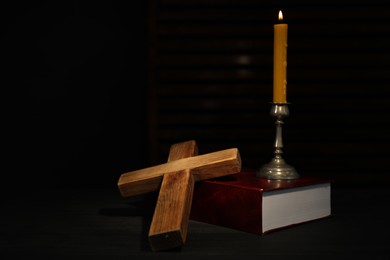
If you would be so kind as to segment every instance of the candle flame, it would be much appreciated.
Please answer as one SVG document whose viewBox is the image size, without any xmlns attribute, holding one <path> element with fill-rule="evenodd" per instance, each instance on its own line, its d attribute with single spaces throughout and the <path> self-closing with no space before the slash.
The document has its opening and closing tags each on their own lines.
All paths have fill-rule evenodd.
<svg viewBox="0 0 390 260">
<path fill-rule="evenodd" d="M 281 10 L 280 10 L 278 14 L 278 20 L 281 21 L 283 20 L 283 14 Z"/>
</svg>

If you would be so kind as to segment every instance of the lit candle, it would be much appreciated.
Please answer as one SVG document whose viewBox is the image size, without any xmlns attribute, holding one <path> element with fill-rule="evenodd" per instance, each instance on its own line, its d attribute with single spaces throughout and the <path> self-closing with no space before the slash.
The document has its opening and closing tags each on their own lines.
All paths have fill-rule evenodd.
<svg viewBox="0 0 390 260">
<path fill-rule="evenodd" d="M 287 82 L 286 78 L 287 64 L 287 37 L 288 25 L 283 22 L 283 15 L 281 11 L 279 11 L 278 19 L 280 23 L 274 25 L 274 64 L 273 87 L 273 103 L 286 103 L 286 88 Z"/>
</svg>

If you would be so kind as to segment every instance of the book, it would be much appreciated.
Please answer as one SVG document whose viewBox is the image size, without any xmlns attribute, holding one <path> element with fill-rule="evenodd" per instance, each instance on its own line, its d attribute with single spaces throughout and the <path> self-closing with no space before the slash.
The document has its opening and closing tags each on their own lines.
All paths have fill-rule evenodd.
<svg viewBox="0 0 390 260">
<path fill-rule="evenodd" d="M 331 216 L 331 180 L 323 178 L 309 177 L 302 177 L 292 180 L 270 180 L 256 177 L 255 172 L 246 170 L 239 173 L 216 179 L 203 181 L 196 183 L 194 191 L 190 219 L 201 222 L 217 225 L 251 233 L 263 235 L 269 232 L 315 220 Z"/>
</svg>

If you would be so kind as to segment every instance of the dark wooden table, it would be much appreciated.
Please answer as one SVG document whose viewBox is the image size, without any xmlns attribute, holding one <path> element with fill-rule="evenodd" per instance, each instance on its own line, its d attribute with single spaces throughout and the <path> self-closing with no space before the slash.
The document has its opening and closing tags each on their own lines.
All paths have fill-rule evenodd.
<svg viewBox="0 0 390 260">
<path fill-rule="evenodd" d="M 122 198 L 116 189 L 98 190 L 41 190 L 33 192 L 25 192 L 20 195 L 10 192 L 2 197 L 0 227 L 0 259 L 31 259 L 32 257 L 56 259 L 213 259 L 349 259 L 390 259 L 390 241 L 389 237 L 390 225 L 390 190 L 383 188 L 339 188 L 332 188 L 332 217 L 288 228 L 260 236 L 198 222 L 190 221 L 186 245 L 182 249 L 163 252 L 152 252 L 148 244 L 147 235 L 151 212 L 144 205 L 144 197 Z"/>
</svg>

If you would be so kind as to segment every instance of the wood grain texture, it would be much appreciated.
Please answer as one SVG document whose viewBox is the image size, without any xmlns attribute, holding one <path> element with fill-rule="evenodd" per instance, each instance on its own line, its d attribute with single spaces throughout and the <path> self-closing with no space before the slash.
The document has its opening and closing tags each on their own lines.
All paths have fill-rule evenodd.
<svg viewBox="0 0 390 260">
<path fill-rule="evenodd" d="M 118 186 L 121 193 L 124 197 L 141 194 L 150 191 L 157 190 L 161 186 L 156 206 L 149 231 L 149 239 L 150 245 L 153 251 L 161 251 L 181 247 L 186 242 L 187 231 L 190 214 L 195 181 L 208 179 L 225 175 L 237 173 L 241 170 L 241 161 L 238 149 L 234 148 L 220 151 L 203 155 L 197 155 L 198 151 L 197 146 L 195 141 L 190 141 L 178 143 L 171 146 L 167 163 L 135 171 L 122 174 L 118 182 Z"/>
<path fill-rule="evenodd" d="M 165 174 L 162 184 L 149 233 L 149 241 L 153 251 L 158 251 L 180 247 L 184 244 L 186 239 L 190 212 L 192 201 L 195 179 L 188 168 L 177 172 L 173 172 Z"/>
<path fill-rule="evenodd" d="M 171 145 L 171 146 L 168 158 L 168 162 L 180 159 L 191 157 L 198 155 L 198 150 L 196 142 L 193 140 L 189 140 L 191 141 L 187 141 Z"/>
<path fill-rule="evenodd" d="M 241 161 L 239 152 L 237 148 L 232 148 L 220 151 L 172 161 L 159 165 L 125 173 L 121 175 L 118 181 L 118 187 L 120 192 L 123 197 L 127 197 L 141 194 L 157 190 L 160 186 L 164 174 L 171 172 L 175 172 L 187 169 L 191 169 L 196 181 L 223 176 L 239 172 L 241 169 Z"/>
<path fill-rule="evenodd" d="M 194 179 L 189 169 L 168 173 L 164 175 L 157 202 L 149 232 L 149 242 L 153 251 L 159 251 L 179 247 L 184 244 L 186 239 L 189 219 L 194 187 Z M 168 162 L 197 155 L 198 151 L 197 146 L 195 141 L 191 140 L 191 141 L 184 142 L 172 145 L 169 153 Z"/>
</svg>

